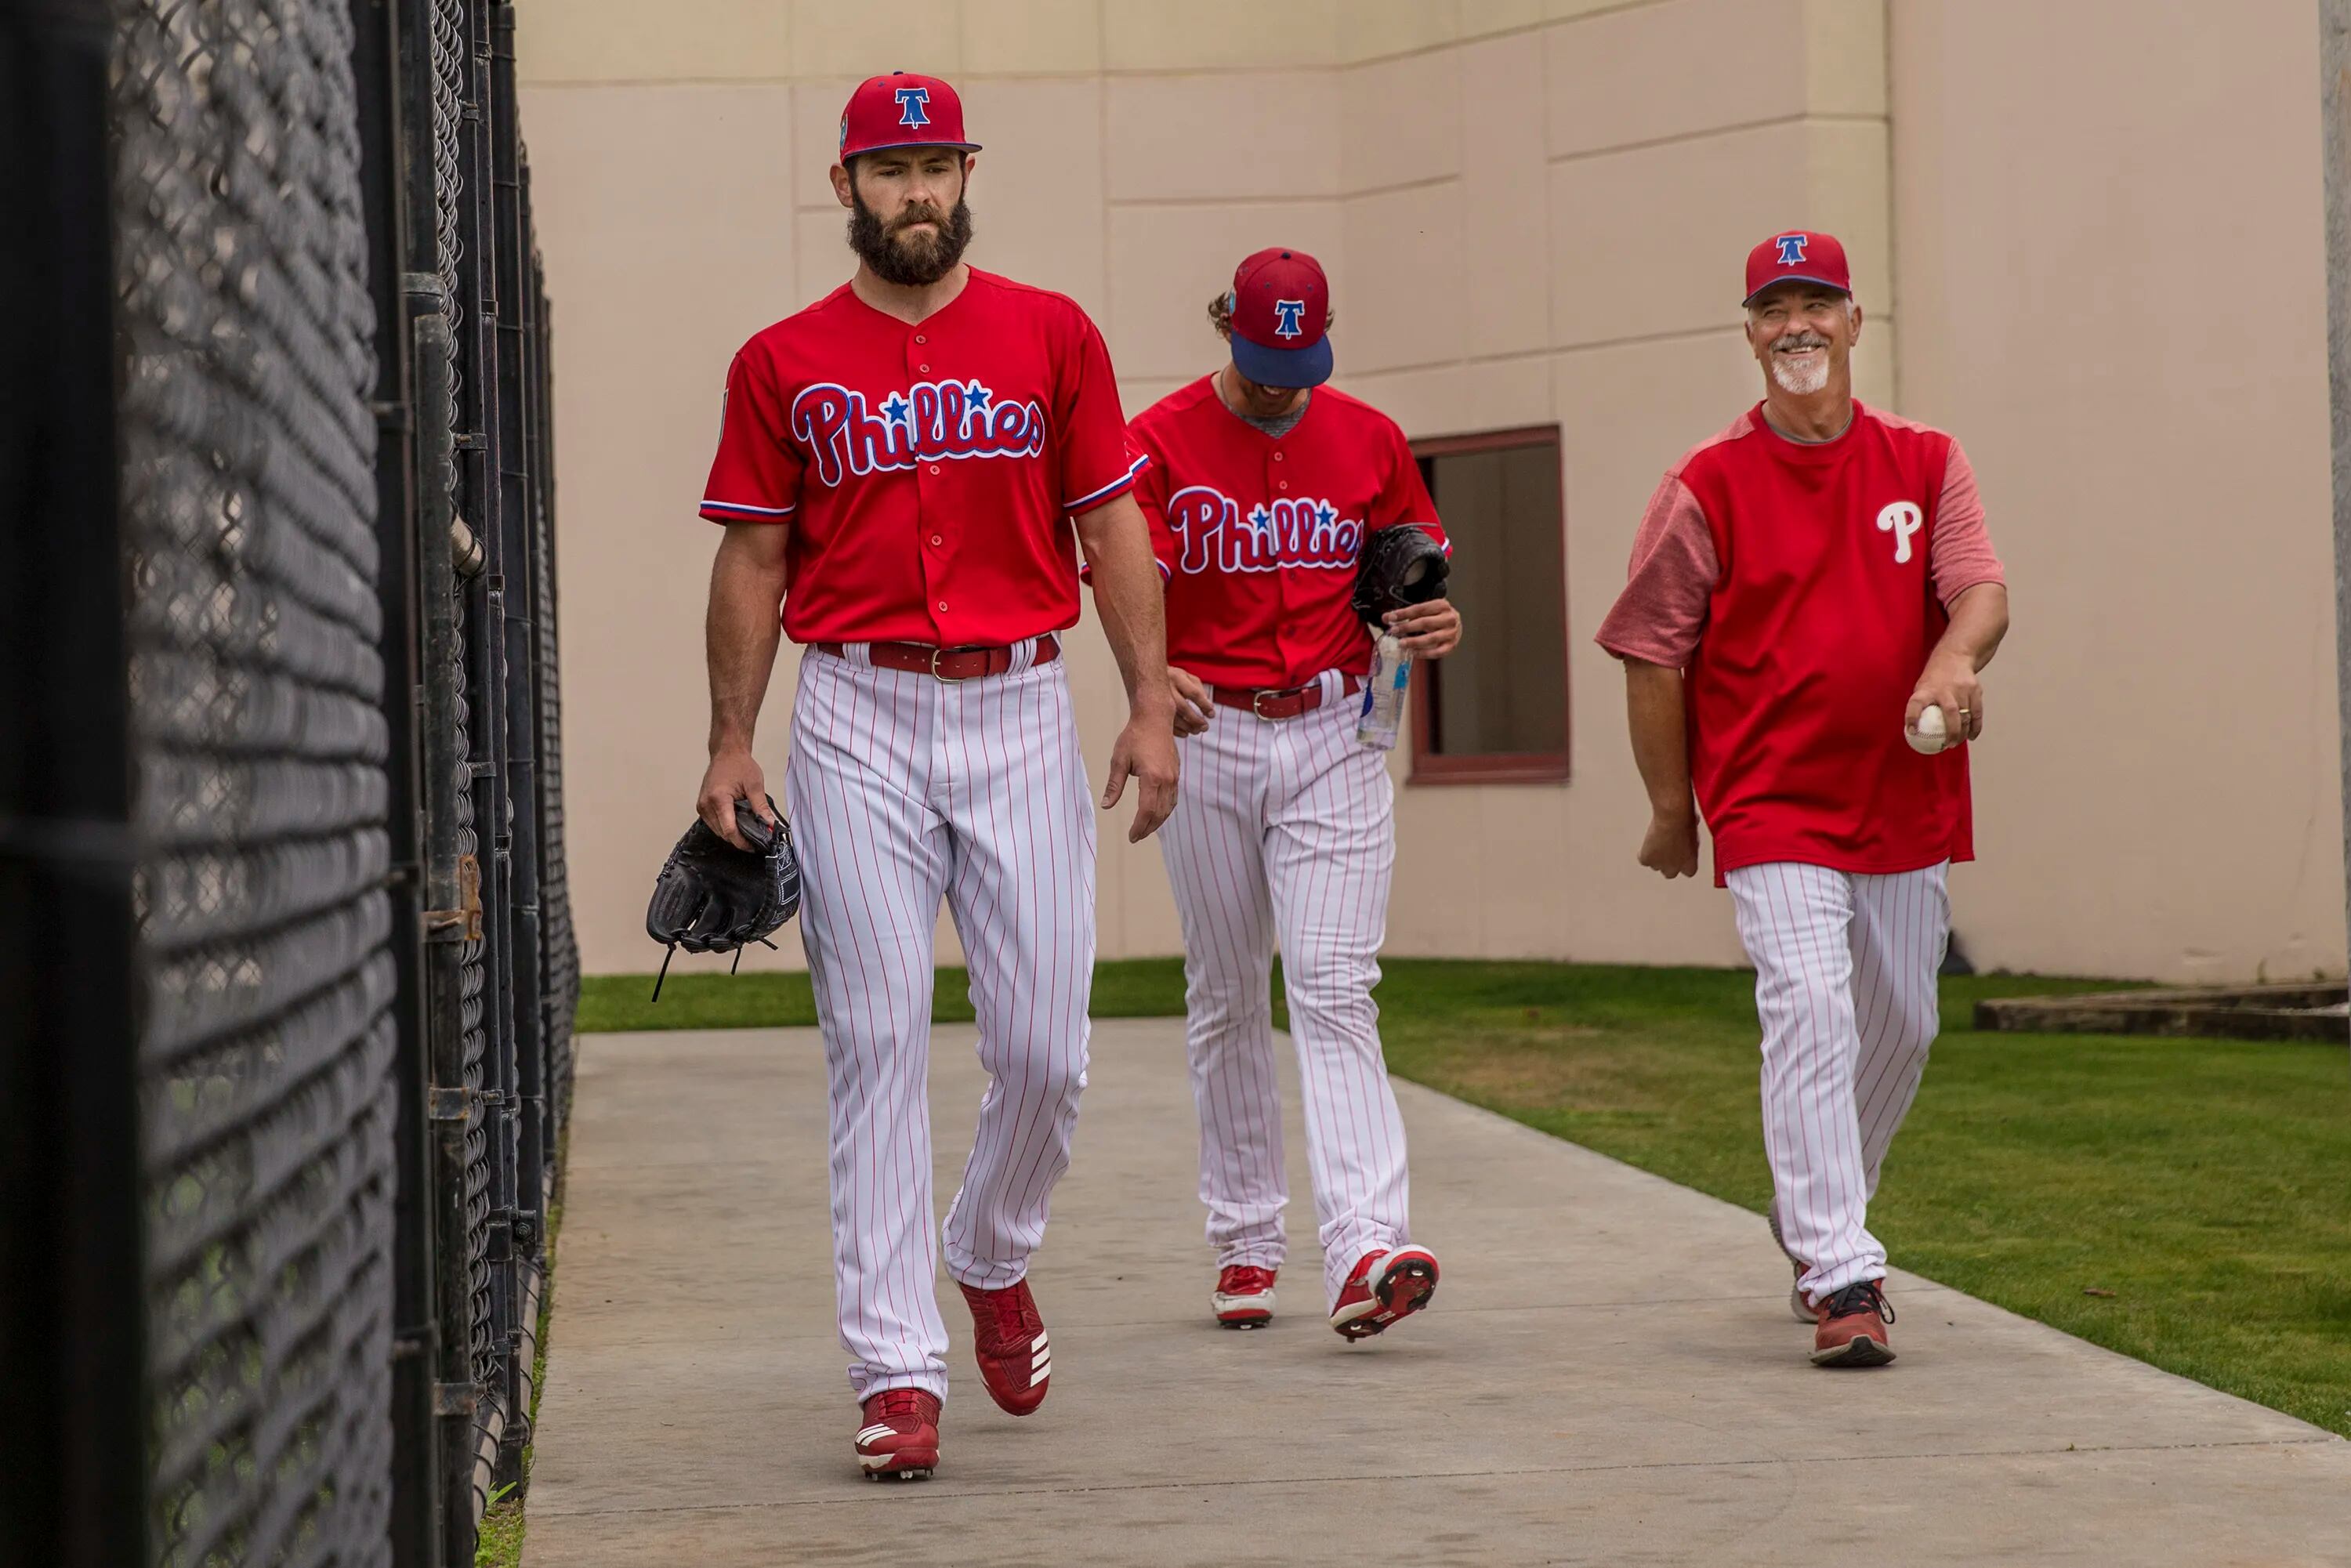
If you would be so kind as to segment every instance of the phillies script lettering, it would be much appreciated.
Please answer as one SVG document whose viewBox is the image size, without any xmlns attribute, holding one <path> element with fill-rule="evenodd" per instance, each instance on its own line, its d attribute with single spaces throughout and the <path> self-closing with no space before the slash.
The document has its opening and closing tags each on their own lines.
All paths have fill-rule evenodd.
<svg viewBox="0 0 2351 1568">
<path fill-rule="evenodd" d="M 869 408 L 865 394 L 831 383 L 814 383 L 799 392 L 790 407 L 790 432 L 813 455 L 817 477 L 827 486 L 838 487 L 845 476 L 912 468 L 919 463 L 950 459 L 1034 456 L 1042 450 L 1046 418 L 1036 402 L 998 401 L 986 384 L 976 380 L 918 382 Z"/>
<path fill-rule="evenodd" d="M 1244 515 L 1238 502 L 1210 486 L 1193 486 L 1176 492 L 1166 506 L 1167 523 L 1181 544 L 1180 569 L 1188 574 L 1217 570 L 1228 572 L 1270 571 L 1285 566 L 1347 568 L 1355 564 L 1364 534 L 1364 519 L 1343 519 L 1331 503 L 1311 497 L 1282 498 L 1253 507 Z"/>
</svg>

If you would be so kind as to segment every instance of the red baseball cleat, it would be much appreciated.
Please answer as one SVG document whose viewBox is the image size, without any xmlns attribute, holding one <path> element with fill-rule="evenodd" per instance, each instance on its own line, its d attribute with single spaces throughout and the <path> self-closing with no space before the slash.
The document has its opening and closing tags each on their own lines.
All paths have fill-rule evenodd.
<svg viewBox="0 0 2351 1568">
<path fill-rule="evenodd" d="M 1049 1340 L 1026 1281 L 995 1291 L 957 1283 L 973 1313 L 976 1358 L 988 1393 L 1000 1408 L 1016 1416 L 1032 1413 L 1045 1399 L 1051 1367 Z"/>
<path fill-rule="evenodd" d="M 1369 1252 L 1356 1262 L 1341 1293 L 1330 1321 L 1334 1330 L 1348 1340 L 1364 1339 L 1379 1333 L 1395 1322 L 1425 1307 L 1433 1296 L 1438 1279 L 1438 1265 L 1432 1252 L 1421 1247 L 1406 1247 L 1392 1250 Z"/>
<path fill-rule="evenodd" d="M 1211 1300 L 1217 1322 L 1227 1329 L 1258 1329 L 1270 1324 L 1275 1303 L 1274 1286 L 1278 1270 L 1247 1265 L 1228 1265 L 1221 1270 Z"/>
<path fill-rule="evenodd" d="M 867 1479 L 929 1479 L 938 1461 L 940 1399 L 925 1390 L 902 1387 L 886 1390 L 869 1397 L 862 1406 L 866 1425 L 856 1435 L 853 1447 Z"/>
<path fill-rule="evenodd" d="M 1895 1321 L 1895 1312 L 1884 1295 L 1881 1281 L 1872 1280 L 1854 1283 L 1834 1293 L 1823 1305 L 1811 1359 L 1815 1365 L 1858 1367 L 1882 1365 L 1896 1359 L 1885 1327 Z"/>
</svg>

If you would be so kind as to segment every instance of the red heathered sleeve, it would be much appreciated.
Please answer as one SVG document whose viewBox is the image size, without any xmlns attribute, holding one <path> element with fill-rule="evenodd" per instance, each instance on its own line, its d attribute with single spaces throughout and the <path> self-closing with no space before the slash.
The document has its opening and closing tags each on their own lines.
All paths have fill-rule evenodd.
<svg viewBox="0 0 2351 1568">
<path fill-rule="evenodd" d="M 1676 474 L 1668 474 L 1651 499 L 1636 535 L 1626 584 L 1594 637 L 1611 653 L 1677 669 L 1687 666 L 1707 623 L 1709 598 L 1720 572 L 1712 536 L 1697 498 Z"/>
<path fill-rule="evenodd" d="M 1931 561 L 1935 590 L 1941 603 L 1947 608 L 1967 589 L 1986 582 L 2004 583 L 2004 573 L 1990 539 L 1982 504 L 1973 471 L 1957 439 L 1950 441 L 1946 479 L 1938 507 L 1936 528 L 1931 542 Z"/>
</svg>

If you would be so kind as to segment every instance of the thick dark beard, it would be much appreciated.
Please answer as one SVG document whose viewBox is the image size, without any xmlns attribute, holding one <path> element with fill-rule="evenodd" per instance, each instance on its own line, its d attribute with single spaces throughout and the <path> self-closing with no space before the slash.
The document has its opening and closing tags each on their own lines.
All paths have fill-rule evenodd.
<svg viewBox="0 0 2351 1568">
<path fill-rule="evenodd" d="M 870 270 L 884 282 L 904 287 L 926 287 L 942 279 L 959 263 L 974 235 L 968 204 L 960 198 L 938 232 L 929 237 L 886 234 L 882 222 L 852 187 L 853 210 L 847 227 L 848 243 Z M 921 214 L 936 220 L 936 211 L 926 209 Z"/>
</svg>

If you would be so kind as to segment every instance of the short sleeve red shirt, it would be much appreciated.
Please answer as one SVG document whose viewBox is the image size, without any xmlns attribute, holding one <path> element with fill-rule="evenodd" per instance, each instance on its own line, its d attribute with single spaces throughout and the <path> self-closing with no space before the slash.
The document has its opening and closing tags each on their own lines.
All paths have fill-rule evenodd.
<svg viewBox="0 0 2351 1568">
<path fill-rule="evenodd" d="M 1371 666 L 1371 638 L 1349 605 L 1363 540 L 1370 531 L 1405 523 L 1421 525 L 1445 544 L 1446 536 L 1408 444 L 1395 423 L 1369 405 L 1327 386 L 1315 388 L 1302 419 L 1283 436 L 1271 437 L 1230 412 L 1206 376 L 1155 403 L 1134 421 L 1134 444 L 1148 461 L 1136 488 L 1167 583 L 1166 615 L 1170 663 L 1213 684 L 1263 688 L 1301 685 L 1328 669 L 1363 675 Z"/>
<path fill-rule="evenodd" d="M 904 641 L 941 646 L 1000 645 L 1073 625 L 1079 615 L 1074 517 L 1130 489 L 1144 460 L 1130 449 L 1109 355 L 1097 329 L 1071 299 L 974 269 L 957 298 L 920 323 L 909 324 L 869 307 L 849 286 L 751 338 L 730 366 L 720 442 L 699 512 L 711 521 L 789 523 L 784 631 L 796 642 Z"/>
<path fill-rule="evenodd" d="M 1920 757 L 1901 737 L 1907 700 L 1959 594 L 1980 583 L 2003 581 L 1970 467 L 1949 434 L 1857 403 L 1846 432 L 1825 444 L 1798 444 L 1773 432 L 1756 409 L 1688 454 L 1664 477 L 1636 540 L 1627 585 L 1596 635 L 1613 653 L 1685 670 L 1694 792 L 1714 838 L 1717 877 L 1747 865 L 1791 860 L 1857 873 L 1893 873 L 1974 856 L 1967 747 Z"/>
</svg>

